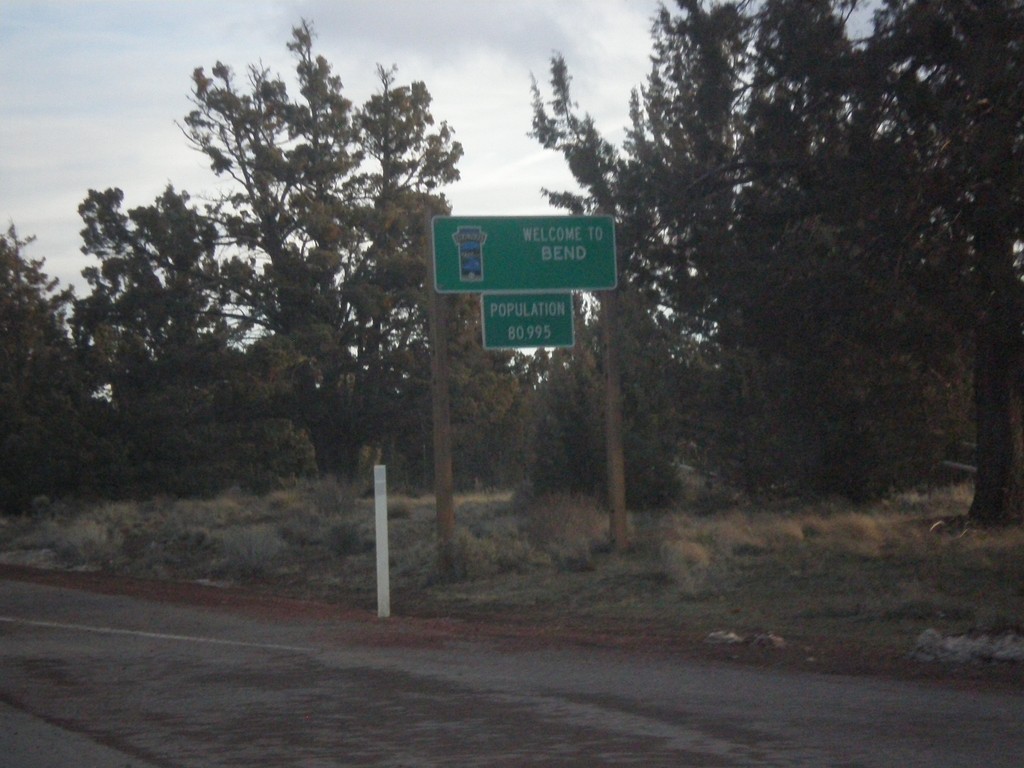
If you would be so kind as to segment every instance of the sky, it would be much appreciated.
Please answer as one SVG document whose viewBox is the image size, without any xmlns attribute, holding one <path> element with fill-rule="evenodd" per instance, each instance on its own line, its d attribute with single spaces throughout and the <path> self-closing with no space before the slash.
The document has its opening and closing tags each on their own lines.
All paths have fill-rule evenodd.
<svg viewBox="0 0 1024 768">
<path fill-rule="evenodd" d="M 125 194 L 125 209 L 151 203 L 169 183 L 197 199 L 213 192 L 217 181 L 201 154 L 190 148 L 178 126 L 189 109 L 192 70 L 222 61 L 242 77 L 250 64 L 261 64 L 291 83 L 295 66 L 286 47 L 292 28 L 304 19 L 313 23 L 317 36 L 313 51 L 326 57 L 342 80 L 346 97 L 359 106 L 378 90 L 377 65 L 397 66 L 397 84 L 422 81 L 432 95 L 434 120 L 447 122 L 464 148 L 460 181 L 444 189 L 456 215 L 528 215 L 553 213 L 540 188 L 567 189 L 574 185 L 561 157 L 531 140 L 531 76 L 546 90 L 552 54 L 562 54 L 570 70 L 574 98 L 607 138 L 619 144 L 627 124 L 630 92 L 643 83 L 650 68 L 652 22 L 659 0 L 65 0 L 0 0 L 0 224 L 5 232 L 13 222 L 20 238 L 36 237 L 23 255 L 45 261 L 44 272 L 83 293 L 88 290 L 80 271 L 96 261 L 81 253 L 79 205 L 91 189 L 121 188 Z"/>
</svg>

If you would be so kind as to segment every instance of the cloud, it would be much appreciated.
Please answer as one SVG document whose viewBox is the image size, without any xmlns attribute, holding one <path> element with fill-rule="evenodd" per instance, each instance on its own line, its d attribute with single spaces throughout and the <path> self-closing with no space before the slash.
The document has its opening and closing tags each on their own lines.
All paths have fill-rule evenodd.
<svg viewBox="0 0 1024 768">
<path fill-rule="evenodd" d="M 188 98 L 192 69 L 224 61 L 243 77 L 247 65 L 260 63 L 290 81 L 294 65 L 286 48 L 291 28 L 305 17 L 317 30 L 316 50 L 329 60 L 353 102 L 360 105 L 378 89 L 376 65 L 398 65 L 398 83 L 423 80 L 432 94 L 434 117 L 448 122 L 465 149 L 460 181 L 445 192 L 461 213 L 535 213 L 547 210 L 540 187 L 563 188 L 573 184 L 560 156 L 543 150 L 527 135 L 531 125 L 530 75 L 545 87 L 552 53 L 563 53 L 571 71 L 576 99 L 609 137 L 618 141 L 627 119 L 629 91 L 645 77 L 650 46 L 648 31 L 658 0 L 433 0 L 230 0 L 213 3 L 202 0 L 87 0 L 76 2 L 5 0 L 0 26 L 0 223 L 14 222 L 21 234 L 39 236 L 29 255 L 47 260 L 47 270 L 66 283 L 82 283 L 79 273 L 88 261 L 80 253 L 78 206 L 90 188 L 121 187 L 128 207 L 148 204 L 169 182 L 198 196 L 217 185 L 203 158 L 190 149 L 176 125 L 190 109 Z"/>
</svg>

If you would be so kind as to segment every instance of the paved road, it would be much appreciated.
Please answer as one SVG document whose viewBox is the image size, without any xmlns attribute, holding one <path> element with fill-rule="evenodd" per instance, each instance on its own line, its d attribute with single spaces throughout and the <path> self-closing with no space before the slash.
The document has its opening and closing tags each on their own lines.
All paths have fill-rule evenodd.
<svg viewBox="0 0 1024 768">
<path fill-rule="evenodd" d="M 281 622 L 249 615 L 0 580 L 0 768 L 91 768 L 397 766 L 826 766 L 1019 767 L 1024 750 L 1024 695 L 966 692 L 909 683 L 757 670 L 590 648 L 513 650 L 488 642 L 421 642 L 399 619 L 381 628 L 369 622 L 304 619 Z"/>
</svg>

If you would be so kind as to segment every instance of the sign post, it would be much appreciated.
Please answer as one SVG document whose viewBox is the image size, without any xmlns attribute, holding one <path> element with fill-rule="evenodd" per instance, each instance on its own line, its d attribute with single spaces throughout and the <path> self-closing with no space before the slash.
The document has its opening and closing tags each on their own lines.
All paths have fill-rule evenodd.
<svg viewBox="0 0 1024 768">
<path fill-rule="evenodd" d="M 448 358 L 446 297 L 435 291 L 428 291 L 429 324 L 432 352 L 431 357 L 433 440 L 435 500 L 438 538 L 438 565 L 440 573 L 447 579 L 454 573 L 453 546 L 455 527 L 454 484 L 452 464 L 452 441 L 450 417 L 449 367 Z M 436 252 L 427 260 L 428 282 L 435 282 L 434 277 L 436 258 Z M 424 242 L 431 222 L 425 219 Z"/>
<path fill-rule="evenodd" d="M 618 307 L 617 250 L 612 216 L 481 217 L 436 216 L 430 221 L 433 257 L 430 267 L 434 284 L 431 321 L 434 342 L 435 412 L 435 454 L 438 519 L 442 548 L 442 569 L 451 562 L 445 556 L 454 528 L 449 436 L 447 422 L 447 379 L 438 374 L 445 372 L 443 322 L 437 322 L 443 293 L 482 293 L 482 322 L 485 348 L 573 346 L 572 297 L 564 295 L 573 291 L 602 291 L 600 324 L 604 332 L 606 383 L 606 432 L 612 537 L 618 551 L 628 548 L 626 517 L 620 382 L 614 336 Z M 570 318 L 568 332 L 553 322 L 564 315 Z M 438 393 L 440 381 L 444 381 L 444 393 Z M 447 472 L 440 472 L 444 458 Z"/>
</svg>

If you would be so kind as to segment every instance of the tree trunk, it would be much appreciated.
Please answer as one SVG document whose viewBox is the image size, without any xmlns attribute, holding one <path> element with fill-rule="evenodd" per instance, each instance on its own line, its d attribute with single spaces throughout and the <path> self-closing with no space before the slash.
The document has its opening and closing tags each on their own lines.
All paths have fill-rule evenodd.
<svg viewBox="0 0 1024 768">
<path fill-rule="evenodd" d="M 430 245 L 431 223 L 429 217 L 426 221 L 426 255 L 428 268 L 426 286 L 428 297 L 429 325 L 431 338 L 432 397 L 435 501 L 438 542 L 438 569 L 443 579 L 449 579 L 454 576 L 455 570 L 453 547 L 455 524 L 454 486 L 452 460 L 452 442 L 450 418 L 450 371 L 448 358 L 447 297 L 435 290 L 434 258 Z"/>
<path fill-rule="evenodd" d="M 600 320 L 603 332 L 605 379 L 605 415 L 608 498 L 611 539 L 616 552 L 624 552 L 629 549 L 626 503 L 621 387 L 617 335 L 618 331 L 619 299 L 617 288 L 602 293 Z"/>
<path fill-rule="evenodd" d="M 973 204 L 969 218 L 977 261 L 975 272 L 979 313 L 975 325 L 975 393 L 977 444 L 975 497 L 968 516 L 984 525 L 1004 525 L 1024 522 L 1024 428 L 1022 424 L 1024 380 L 1024 298 L 1016 265 L 1015 245 L 1019 240 L 1018 206 L 1021 192 L 1018 142 L 1019 98 L 1019 77 L 1012 72 L 1020 60 L 1011 54 L 1016 36 L 1011 20 L 1020 16 L 1006 13 L 1010 6 L 993 3 L 972 5 L 966 30 L 974 32 L 968 39 L 968 97 L 973 111 L 971 131 L 965 131 L 967 160 L 974 173 Z"/>
<path fill-rule="evenodd" d="M 1007 525 L 1024 521 L 1024 401 L 1021 394 L 1024 387 L 1024 351 L 1022 347 L 1020 330 L 1005 310 L 995 313 L 1000 316 L 984 318 L 976 330 L 975 387 L 977 446 L 976 462 L 977 468 L 975 495 L 969 514 L 970 519 L 984 525 Z"/>
</svg>

